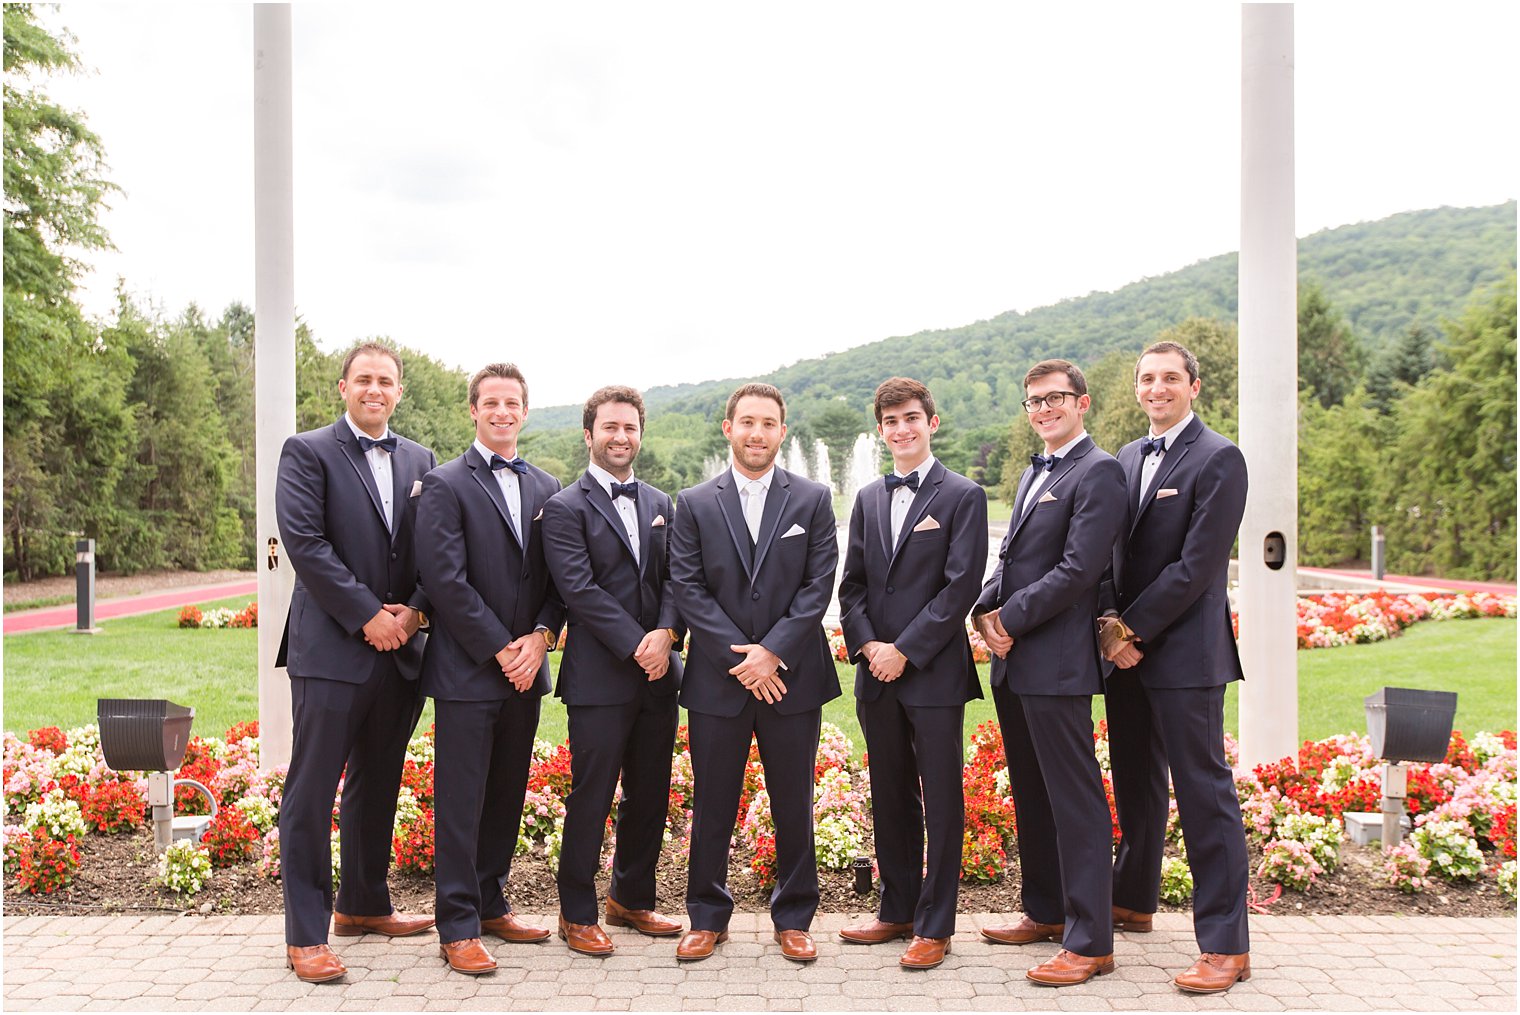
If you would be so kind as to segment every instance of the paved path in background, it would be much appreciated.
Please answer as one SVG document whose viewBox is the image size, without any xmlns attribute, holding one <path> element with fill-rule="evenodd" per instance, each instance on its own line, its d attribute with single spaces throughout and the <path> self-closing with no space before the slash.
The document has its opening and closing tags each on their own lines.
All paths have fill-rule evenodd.
<svg viewBox="0 0 1520 1015">
<path fill-rule="evenodd" d="M 95 621 L 146 613 L 237 596 L 257 594 L 258 579 L 242 579 L 237 581 L 206 585 L 181 587 L 163 591 L 108 599 L 96 599 Z M 71 603 L 66 605 L 8 613 L 4 616 L 3 631 L 6 635 L 61 628 L 73 628 L 77 621 L 76 605 Z"/>
<path fill-rule="evenodd" d="M 728 941 L 713 959 L 680 966 L 673 958 L 674 942 L 612 928 L 617 954 L 606 959 L 572 956 L 559 941 L 515 946 L 487 939 L 502 968 L 479 978 L 448 972 L 437 955 L 437 937 L 334 939 L 350 971 L 345 981 L 322 985 L 301 984 L 284 967 L 282 917 L 27 917 L 4 922 L 3 1004 L 6 1010 L 339 1010 L 894 1011 L 1151 1010 L 1155 1011 L 1400 1010 L 1516 1010 L 1516 920 L 1427 917 L 1252 917 L 1253 977 L 1222 996 L 1183 995 L 1169 981 L 1196 957 L 1189 916 L 1163 913 L 1149 935 L 1119 934 L 1116 972 L 1070 989 L 1039 988 L 1023 978 L 1024 969 L 1057 951 L 1050 943 L 1015 948 L 984 943 L 975 928 L 1008 917 L 961 915 L 948 962 L 930 972 L 905 972 L 896 965 L 901 943 L 870 947 L 844 945 L 833 934 L 854 917 L 822 914 L 815 923 L 821 959 L 802 967 L 780 958 L 764 915 L 736 914 Z"/>
<path fill-rule="evenodd" d="M 1390 585 L 1405 585 L 1449 591 L 1479 591 L 1499 595 L 1517 595 L 1516 583 L 1458 580 L 1385 574 L 1383 581 Z M 1349 577 L 1368 582 L 1377 581 L 1370 570 L 1336 569 L 1300 567 L 1299 572 L 1317 575 Z"/>
</svg>

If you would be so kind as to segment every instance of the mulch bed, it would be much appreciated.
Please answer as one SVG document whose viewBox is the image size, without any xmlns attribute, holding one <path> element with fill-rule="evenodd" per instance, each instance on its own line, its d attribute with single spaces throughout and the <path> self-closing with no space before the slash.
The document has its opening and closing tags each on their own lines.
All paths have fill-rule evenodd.
<svg viewBox="0 0 1520 1015">
<path fill-rule="evenodd" d="M 52 896 L 32 897 L 8 883 L 4 895 L 5 915 L 90 915 L 155 912 L 185 912 L 232 915 L 281 913 L 281 885 L 258 875 L 252 862 L 217 871 L 203 892 L 187 903 L 153 884 L 158 868 L 151 828 L 129 834 L 87 836 L 80 846 L 81 866 L 71 887 Z M 1258 911 L 1276 915 L 1414 915 L 1514 917 L 1517 909 L 1487 877 L 1473 885 L 1438 882 L 1436 889 L 1408 896 L 1384 884 L 1378 852 L 1349 844 L 1342 847 L 1340 868 L 1304 893 L 1287 891 Z M 554 879 L 540 851 L 515 859 L 509 889 L 515 909 L 532 914 L 554 914 L 559 906 Z M 995 883 L 962 883 L 958 910 L 964 913 L 1020 911 L 1017 853 L 1010 850 L 1007 873 Z M 820 870 L 821 912 L 874 912 L 877 894 L 856 895 L 851 872 Z M 746 851 L 734 850 L 729 885 L 740 912 L 764 912 L 770 897 L 748 869 Z M 430 877 L 392 872 L 392 899 L 398 911 L 433 912 L 434 884 Z M 685 869 L 667 854 L 660 868 L 658 896 L 660 910 L 679 918 L 684 913 Z M 1258 902 L 1272 898 L 1275 884 L 1252 878 L 1251 887 Z M 1259 849 L 1252 845 L 1252 871 L 1260 863 Z M 1162 905 L 1163 911 L 1186 912 L 1188 908 Z"/>
</svg>

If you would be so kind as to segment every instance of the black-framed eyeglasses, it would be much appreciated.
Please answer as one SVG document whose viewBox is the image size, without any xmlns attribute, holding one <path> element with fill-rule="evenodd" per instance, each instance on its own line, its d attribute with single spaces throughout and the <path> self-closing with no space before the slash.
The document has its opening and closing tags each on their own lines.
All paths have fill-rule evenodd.
<svg viewBox="0 0 1520 1015">
<path fill-rule="evenodd" d="M 1038 396 L 1025 399 L 1021 403 L 1026 412 L 1032 414 L 1047 406 L 1052 409 L 1059 408 L 1063 405 L 1067 397 L 1077 398 L 1081 397 L 1076 392 L 1068 391 L 1056 391 L 1043 396 Z"/>
</svg>

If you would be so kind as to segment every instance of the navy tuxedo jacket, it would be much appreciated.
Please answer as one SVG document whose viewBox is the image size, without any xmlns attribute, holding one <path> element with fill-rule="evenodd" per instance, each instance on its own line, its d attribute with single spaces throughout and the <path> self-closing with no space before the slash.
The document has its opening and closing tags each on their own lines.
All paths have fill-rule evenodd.
<svg viewBox="0 0 1520 1015">
<path fill-rule="evenodd" d="M 611 705 L 631 702 L 644 686 L 662 696 L 677 691 L 683 670 L 679 652 L 672 647 L 668 672 L 652 685 L 632 654 L 649 631 L 681 627 L 670 582 L 667 536 L 673 527 L 674 513 L 671 497 L 641 481 L 635 503 L 642 562 L 636 559 L 622 520 L 605 487 L 588 472 L 577 482 L 549 498 L 541 524 L 545 557 L 568 615 L 568 630 L 555 693 L 569 705 Z"/>
<path fill-rule="evenodd" d="M 873 701 L 882 695 L 884 684 L 871 674 L 861 648 L 869 641 L 893 643 L 909 662 L 896 682 L 899 702 L 914 706 L 956 706 L 982 695 L 964 622 L 977 597 L 986 563 L 988 542 L 986 494 L 978 485 L 935 461 L 916 491 L 895 544 L 891 540 L 891 497 L 882 478 L 861 489 L 852 508 L 845 562 L 839 590 L 842 631 L 849 651 L 856 664 L 856 698 Z"/>
<path fill-rule="evenodd" d="M 1196 417 L 1167 451 L 1143 501 L 1139 497 L 1142 458 L 1138 439 L 1120 450 L 1118 460 L 1125 473 L 1128 510 L 1124 534 L 1114 552 L 1111 584 L 1105 589 L 1104 606 L 1118 610 L 1126 624 L 1137 633 L 1144 658 L 1133 670 L 1146 686 L 1167 688 L 1213 686 L 1243 678 L 1231 623 L 1227 590 L 1229 556 L 1242 520 L 1247 493 L 1247 467 L 1239 449 Z"/>
<path fill-rule="evenodd" d="M 744 658 L 728 646 L 759 643 L 779 657 L 785 667 L 779 673 L 787 692 L 774 707 L 780 714 L 794 714 L 818 707 L 842 693 L 821 622 L 832 597 L 838 554 L 830 489 L 776 467 L 763 511 L 758 540 L 752 548 L 732 470 L 680 494 L 669 562 L 679 611 L 690 631 L 690 645 L 679 701 L 686 709 L 716 716 L 737 716 L 752 696 L 728 671 Z"/>
<path fill-rule="evenodd" d="M 992 682 L 1022 694 L 1057 695 L 1088 695 L 1102 692 L 1102 669 L 1095 624 L 1099 609 L 1100 586 L 1124 522 L 1124 478 L 1121 466 L 1087 436 L 1058 460 L 1053 473 L 1027 511 L 1020 511 L 1035 474 L 1027 467 L 1020 481 L 1009 528 L 1000 549 L 1001 564 L 983 588 L 975 613 L 997 611 L 1014 644 L 1005 659 L 992 658 Z"/>
<path fill-rule="evenodd" d="M 433 606 L 432 631 L 422 670 L 422 691 L 432 698 L 453 701 L 497 701 L 516 694 L 494 657 L 504 646 L 541 626 L 557 635 L 565 614 L 545 563 L 540 521 L 544 505 L 559 488 L 558 480 L 534 466 L 520 476 L 522 542 L 512 530 L 505 498 L 489 465 L 472 445 L 463 455 L 435 469 L 425 477 L 417 509 L 417 549 L 419 568 Z M 541 696 L 549 691 L 549 663 L 546 655 L 529 695 Z"/>
<path fill-rule="evenodd" d="M 276 490 L 276 514 L 285 554 L 297 574 L 276 664 L 287 666 L 290 676 L 359 683 L 368 678 L 379 653 L 363 639 L 362 628 L 385 604 L 402 603 L 426 611 L 429 601 L 420 588 L 414 554 L 415 484 L 437 464 L 432 451 L 400 436 L 391 457 L 393 526 L 388 531 L 374 474 L 350 426 L 341 416 L 333 425 L 290 436 L 282 447 Z M 420 631 L 392 655 L 403 678 L 417 679 L 427 637 Z"/>
</svg>

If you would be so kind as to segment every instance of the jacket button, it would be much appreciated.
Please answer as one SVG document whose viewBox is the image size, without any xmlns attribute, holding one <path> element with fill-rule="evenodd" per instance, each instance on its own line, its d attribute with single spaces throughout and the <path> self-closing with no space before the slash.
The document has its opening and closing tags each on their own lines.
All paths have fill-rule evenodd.
<svg viewBox="0 0 1520 1015">
<path fill-rule="evenodd" d="M 395 552 L 392 552 L 390 556 L 391 561 L 397 560 L 399 555 Z"/>
<path fill-rule="evenodd" d="M 761 594 L 759 592 L 752 593 L 752 600 L 758 600 L 761 598 Z"/>
<path fill-rule="evenodd" d="M 889 594 L 895 593 L 895 588 L 892 586 L 887 586 L 885 591 Z"/>
</svg>

